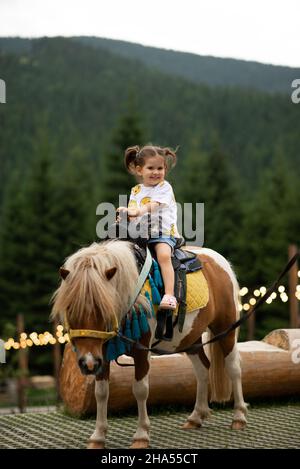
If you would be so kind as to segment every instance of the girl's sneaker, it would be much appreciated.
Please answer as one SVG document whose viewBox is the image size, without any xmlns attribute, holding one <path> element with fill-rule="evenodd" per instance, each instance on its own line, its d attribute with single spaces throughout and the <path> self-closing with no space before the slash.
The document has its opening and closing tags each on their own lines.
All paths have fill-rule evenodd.
<svg viewBox="0 0 300 469">
<path fill-rule="evenodd" d="M 159 306 L 159 309 L 162 309 L 175 310 L 177 306 L 177 301 L 175 297 L 171 295 L 165 294 L 163 297 Z"/>
</svg>

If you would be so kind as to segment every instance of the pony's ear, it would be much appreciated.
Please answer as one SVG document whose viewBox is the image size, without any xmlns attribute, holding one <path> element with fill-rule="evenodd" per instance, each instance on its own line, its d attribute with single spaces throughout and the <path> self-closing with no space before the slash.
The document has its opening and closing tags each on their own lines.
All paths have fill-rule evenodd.
<svg viewBox="0 0 300 469">
<path fill-rule="evenodd" d="M 115 267 L 113 267 L 111 268 L 107 270 L 106 270 L 105 274 L 107 279 L 110 280 L 115 274 L 117 270 L 117 268 Z"/>
<path fill-rule="evenodd" d="M 68 275 L 69 275 L 70 271 L 66 269 L 65 269 L 62 267 L 60 267 L 59 272 L 60 275 L 63 280 L 65 280 Z"/>
</svg>

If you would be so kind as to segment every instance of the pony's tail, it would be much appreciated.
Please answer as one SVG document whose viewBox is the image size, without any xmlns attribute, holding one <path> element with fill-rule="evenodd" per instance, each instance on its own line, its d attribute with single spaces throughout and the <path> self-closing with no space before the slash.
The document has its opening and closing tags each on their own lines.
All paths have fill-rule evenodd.
<svg viewBox="0 0 300 469">
<path fill-rule="evenodd" d="M 225 402 L 230 400 L 232 391 L 232 381 L 226 373 L 224 355 L 220 346 L 218 341 L 208 345 L 208 353 L 211 365 L 210 364 L 209 375 L 211 394 L 210 401 L 221 402 Z M 239 305 L 239 285 L 233 270 L 231 279 L 233 284 L 233 293 L 236 312 L 236 320 L 238 320 L 240 316 Z M 208 340 L 214 336 L 209 329 L 207 340 Z M 237 340 L 239 327 L 237 328 L 235 334 L 235 343 Z"/>
<path fill-rule="evenodd" d="M 221 348 L 219 342 L 215 342 L 209 345 L 209 355 L 211 366 L 210 364 L 209 373 L 210 388 L 211 390 L 210 401 L 219 402 L 225 402 L 230 400 L 232 389 L 232 385 L 231 381 L 228 376 L 225 369 L 225 362 L 223 353 Z M 212 338 L 212 334 L 209 330 L 208 335 L 208 340 Z"/>
</svg>

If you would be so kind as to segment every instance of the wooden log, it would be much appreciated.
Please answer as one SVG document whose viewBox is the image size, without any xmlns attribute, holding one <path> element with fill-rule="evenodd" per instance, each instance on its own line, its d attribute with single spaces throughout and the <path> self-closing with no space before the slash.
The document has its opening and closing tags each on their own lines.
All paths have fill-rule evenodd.
<svg viewBox="0 0 300 469">
<path fill-rule="evenodd" d="M 300 329 L 277 329 L 268 334 L 263 340 L 263 341 L 267 343 L 278 347 L 284 350 L 291 351 L 296 347 L 292 344 L 296 341 L 300 339 Z"/>
<path fill-rule="evenodd" d="M 300 339 L 300 330 L 278 330 L 271 333 L 262 341 L 251 341 L 238 344 L 242 362 L 242 378 L 244 395 L 246 399 L 256 397 L 270 397 L 300 395 L 300 364 L 295 363 L 292 359 L 292 344 L 294 339 Z M 196 381 L 191 363 L 185 354 L 176 354 L 163 356 L 151 356 L 150 384 L 148 404 L 150 407 L 160 404 L 182 404 L 193 405 L 196 391 Z M 94 377 L 90 376 L 86 377 L 81 374 L 76 361 L 76 357 L 69 344 L 65 347 L 65 351 L 60 375 L 61 395 L 66 407 L 72 414 L 81 415 L 94 414 L 96 410 L 96 403 L 94 395 Z M 111 364 L 109 409 L 115 411 L 127 409 L 137 405 L 132 392 L 132 387 L 134 368 L 120 367 L 115 363 Z M 122 356 L 119 361 L 125 363 L 133 363 L 130 357 Z"/>
</svg>

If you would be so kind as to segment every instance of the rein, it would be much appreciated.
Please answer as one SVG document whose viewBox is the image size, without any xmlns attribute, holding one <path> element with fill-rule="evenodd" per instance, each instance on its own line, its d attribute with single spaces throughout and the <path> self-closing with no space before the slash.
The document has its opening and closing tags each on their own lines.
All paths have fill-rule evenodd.
<svg viewBox="0 0 300 469">
<path fill-rule="evenodd" d="M 121 339 L 133 345 L 140 350 L 152 352 L 158 355 L 168 355 L 176 353 L 180 353 L 187 352 L 185 353 L 195 354 L 202 348 L 206 345 L 210 344 L 222 339 L 227 336 L 230 332 L 234 330 L 238 327 L 250 317 L 278 287 L 281 280 L 286 274 L 294 264 L 300 256 L 298 251 L 290 260 L 285 267 L 276 280 L 272 285 L 250 310 L 247 314 L 243 316 L 238 320 L 231 324 L 231 326 L 224 331 L 216 335 L 211 339 L 203 343 L 196 343 L 191 346 L 181 350 L 174 352 L 166 351 L 157 347 L 148 348 L 144 346 L 138 342 L 128 338 L 120 333 L 118 334 Z M 124 366 L 133 366 L 131 365 L 127 365 L 118 363 L 119 365 Z"/>
</svg>

